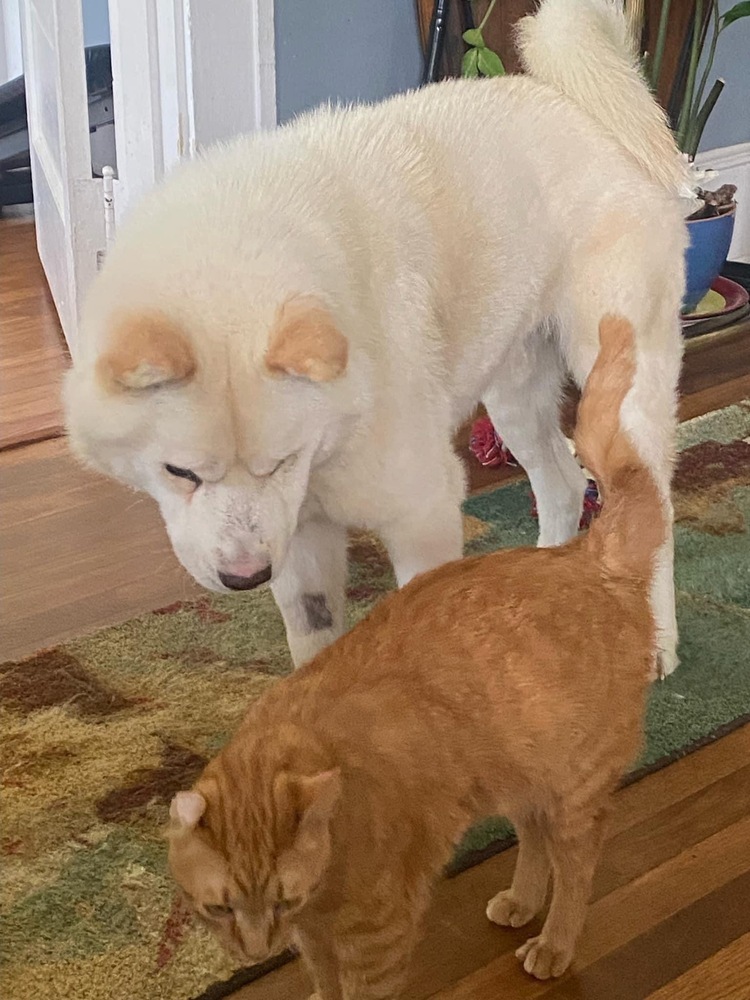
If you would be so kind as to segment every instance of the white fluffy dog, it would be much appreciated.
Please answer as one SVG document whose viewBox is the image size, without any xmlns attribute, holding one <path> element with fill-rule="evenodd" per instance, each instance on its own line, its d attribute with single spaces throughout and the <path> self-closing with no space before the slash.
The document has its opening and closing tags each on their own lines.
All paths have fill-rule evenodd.
<svg viewBox="0 0 750 1000">
<path fill-rule="evenodd" d="M 538 501 L 541 546 L 562 543 L 576 532 L 585 482 L 559 428 L 558 400 L 566 368 L 581 386 L 597 353 L 599 321 L 606 312 L 625 316 L 637 331 L 637 378 L 622 410 L 627 428 L 669 502 L 676 389 L 682 349 L 679 324 L 685 233 L 677 197 L 682 171 L 670 134 L 637 69 L 619 5 L 608 0 L 545 0 L 538 14 L 521 22 L 519 41 L 529 75 L 486 81 L 449 81 L 369 107 L 320 110 L 272 133 L 243 138 L 183 166 L 142 202 L 123 228 L 92 293 L 82 334 L 83 349 L 65 386 L 71 443 L 82 459 L 156 497 L 177 556 L 198 581 L 213 590 L 246 590 L 269 581 L 284 618 L 294 663 L 304 662 L 343 631 L 347 527 L 372 528 L 388 547 L 399 583 L 461 554 L 464 478 L 451 435 L 481 399 L 508 446 L 525 467 Z M 666 545 L 656 568 L 653 596 L 665 673 L 677 664 L 671 545 Z"/>
</svg>

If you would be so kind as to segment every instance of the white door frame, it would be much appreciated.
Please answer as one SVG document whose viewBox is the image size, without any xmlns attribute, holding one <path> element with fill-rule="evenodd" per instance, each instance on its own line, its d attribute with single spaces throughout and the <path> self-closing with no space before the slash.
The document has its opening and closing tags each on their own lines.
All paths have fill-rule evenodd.
<svg viewBox="0 0 750 1000">
<path fill-rule="evenodd" d="M 211 143 L 276 125 L 274 0 L 109 0 L 118 176 L 115 185 L 115 211 L 117 220 L 176 163 Z"/>
<path fill-rule="evenodd" d="M 4 83 L 21 75 L 23 71 L 20 0 L 0 0 L 0 84 Z"/>
<path fill-rule="evenodd" d="M 67 342 L 74 357 L 77 353 L 79 318 L 82 300 L 96 272 L 97 254 L 104 242 L 104 219 L 102 209 L 102 182 L 92 178 L 87 94 L 81 4 L 64 0 L 25 0 L 21 6 L 24 72 L 38 251 Z"/>
<path fill-rule="evenodd" d="M 193 156 L 205 145 L 276 124 L 273 0 L 109 0 L 117 165 L 118 176 L 114 183 L 115 216 L 117 220 L 179 160 Z M 92 178 L 81 0 L 22 0 L 24 61 L 39 254 L 71 353 L 78 355 L 81 306 L 111 233 L 105 230 L 105 198 L 103 181 Z"/>
</svg>

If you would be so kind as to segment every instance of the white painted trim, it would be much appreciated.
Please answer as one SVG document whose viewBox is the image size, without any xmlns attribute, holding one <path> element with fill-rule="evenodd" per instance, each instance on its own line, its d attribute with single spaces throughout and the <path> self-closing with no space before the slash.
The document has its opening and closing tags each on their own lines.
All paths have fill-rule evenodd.
<svg viewBox="0 0 750 1000">
<path fill-rule="evenodd" d="M 737 184 L 737 210 L 734 233 L 729 255 L 730 260 L 750 263 L 750 141 L 732 146 L 709 150 L 699 153 L 696 158 L 696 164 L 702 168 L 717 170 L 717 176 L 712 183 L 712 187 L 727 183 Z"/>
<path fill-rule="evenodd" d="M 21 8 L 29 141 L 38 251 L 67 342 L 75 359 L 78 348 L 79 317 L 83 298 L 96 272 L 96 255 L 103 245 L 103 221 L 99 208 L 101 202 L 100 185 L 92 176 L 81 4 L 60 0 L 25 0 Z"/>
<path fill-rule="evenodd" d="M 189 42 L 189 87 L 191 147 L 197 149 L 242 133 L 250 133 L 276 124 L 275 63 L 273 0 L 214 0 L 209 4 L 202 0 L 183 0 L 187 13 L 186 23 Z"/>
<path fill-rule="evenodd" d="M 750 165 L 750 141 L 734 145 L 704 151 L 697 154 L 696 163 L 701 167 L 715 169 L 720 172 L 728 169 L 741 168 Z"/>
<path fill-rule="evenodd" d="M 160 59 L 157 30 L 157 0 L 111 0 L 109 7 L 115 137 L 118 169 L 117 174 L 115 208 L 118 218 L 121 211 L 151 188 L 164 173 L 163 136 L 160 93 Z"/>
<path fill-rule="evenodd" d="M 0 0 L 0 86 L 11 78 L 8 69 L 8 63 L 7 46 L 5 23 L 5 0 Z"/>
<path fill-rule="evenodd" d="M 254 40 L 256 71 L 255 69 L 254 102 L 256 109 L 257 127 L 261 129 L 274 128 L 278 122 L 277 112 L 275 43 L 274 0 L 257 0 Z"/>
<path fill-rule="evenodd" d="M 0 0 L 0 84 L 4 83 L 21 75 L 23 71 L 20 0 Z"/>
<path fill-rule="evenodd" d="M 182 158 L 194 156 L 203 146 L 276 125 L 274 0 L 146 0 L 109 0 L 118 170 L 115 205 L 117 219 Z"/>
</svg>

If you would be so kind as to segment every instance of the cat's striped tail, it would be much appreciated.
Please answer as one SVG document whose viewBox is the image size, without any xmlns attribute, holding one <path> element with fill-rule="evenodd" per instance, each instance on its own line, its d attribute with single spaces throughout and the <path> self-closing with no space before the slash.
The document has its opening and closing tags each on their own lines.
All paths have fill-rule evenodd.
<svg viewBox="0 0 750 1000">
<path fill-rule="evenodd" d="M 586 382 L 579 408 L 575 442 L 580 461 L 595 475 L 603 500 L 602 514 L 593 522 L 586 543 L 607 573 L 620 577 L 649 580 L 652 574 L 655 555 L 667 536 L 668 526 L 662 499 L 652 475 L 639 455 L 622 425 L 621 414 L 622 403 L 632 386 L 636 368 L 634 331 L 630 322 L 622 317 L 607 315 L 600 320 L 600 352 Z"/>
</svg>

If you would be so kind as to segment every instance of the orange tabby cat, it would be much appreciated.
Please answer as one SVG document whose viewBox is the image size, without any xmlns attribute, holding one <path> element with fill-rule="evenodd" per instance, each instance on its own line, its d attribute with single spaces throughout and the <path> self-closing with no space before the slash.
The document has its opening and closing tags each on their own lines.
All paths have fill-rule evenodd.
<svg viewBox="0 0 750 1000">
<path fill-rule="evenodd" d="M 308 964 L 321 1000 L 382 1000 L 400 995 L 433 882 L 469 824 L 488 814 L 503 813 L 513 820 L 521 843 L 512 886 L 489 900 L 487 916 L 499 925 L 521 926 L 542 910 L 552 880 L 551 906 L 542 931 L 517 951 L 527 971 L 540 978 L 560 975 L 569 965 L 583 922 L 611 793 L 639 748 L 645 695 L 655 658 L 655 637 L 648 596 L 654 554 L 666 535 L 665 517 L 657 488 L 620 427 L 620 408 L 634 374 L 633 332 L 626 320 L 606 316 L 601 323 L 601 349 L 581 402 L 577 445 L 584 462 L 598 475 L 607 504 L 588 534 L 558 548 L 510 550 L 447 564 L 383 599 L 371 616 L 302 669 L 275 685 L 249 712 L 230 744 L 208 765 L 192 791 L 178 793 L 171 806 L 169 863 L 194 908 L 242 963 L 259 961 L 294 943 Z"/>
</svg>

